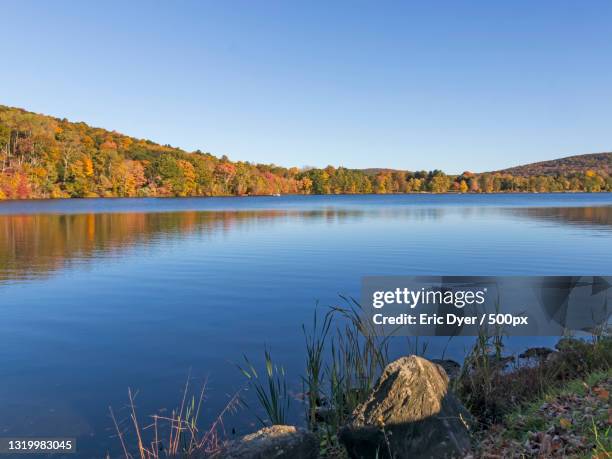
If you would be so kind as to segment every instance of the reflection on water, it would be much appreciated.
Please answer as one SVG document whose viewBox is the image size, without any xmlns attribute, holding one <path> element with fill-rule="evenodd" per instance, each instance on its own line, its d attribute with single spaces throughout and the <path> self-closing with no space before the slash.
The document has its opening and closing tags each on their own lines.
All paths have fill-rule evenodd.
<svg viewBox="0 0 612 459">
<path fill-rule="evenodd" d="M 460 212 L 463 218 L 492 215 L 504 211 L 515 216 L 598 229 L 612 227 L 612 208 L 605 206 L 594 207 L 539 207 L 502 209 L 468 207 L 458 210 L 454 208 L 390 208 L 359 210 L 353 209 L 293 210 L 203 211 L 132 213 L 48 214 L 0 215 L 0 281 L 34 279 L 44 277 L 59 269 L 70 267 L 75 260 L 82 262 L 108 256 L 118 256 L 132 246 L 154 244 L 169 238 L 179 238 L 190 233 L 202 236 L 228 232 L 234 229 L 242 229 L 296 219 L 307 225 L 308 221 L 324 221 L 331 224 L 357 222 L 365 218 L 403 221 L 412 224 L 428 220 L 441 220 L 445 214 Z"/>
<path fill-rule="evenodd" d="M 221 211 L 198 211 L 151 213 L 117 213 L 0 215 L 0 281 L 33 279 L 44 277 L 57 270 L 69 266 L 76 260 L 81 262 L 109 256 L 118 256 L 124 251 L 136 245 L 149 245 L 173 238 L 179 238 L 191 234 L 202 236 L 229 232 L 235 229 L 245 229 L 294 219 L 306 224 L 310 221 L 323 221 L 330 224 L 356 222 L 364 218 L 366 211 L 361 210 L 324 209 L 303 211 L 293 210 Z M 369 218 L 420 220 L 433 220 L 441 218 L 445 210 L 439 209 L 384 209 L 367 211 Z"/>
<path fill-rule="evenodd" d="M 324 220 L 331 223 L 336 221 L 359 218 L 364 212 L 353 210 L 290 211 L 274 210 L 255 211 L 230 211 L 143 213 L 102 213 L 58 215 L 54 214 L 10 215 L 0 216 L 0 281 L 30 279 L 43 277 L 56 270 L 70 266 L 72 260 L 82 261 L 109 256 L 119 256 L 121 252 L 140 244 L 154 244 L 168 238 L 179 238 L 187 234 L 208 235 L 228 232 L 235 228 L 247 228 L 289 218 L 299 218 L 303 220 Z"/>
<path fill-rule="evenodd" d="M 508 209 L 507 211 L 519 216 L 524 216 L 529 218 L 546 220 L 562 224 L 575 225 L 580 225 L 586 227 L 593 227 L 600 226 L 608 230 L 612 228 L 612 209 L 608 206 L 599 206 L 597 207 L 557 207 L 549 208 L 545 207 L 521 208 Z"/>
<path fill-rule="evenodd" d="M 210 378 L 204 421 L 213 419 L 227 402 L 225 396 L 243 384 L 235 365 L 245 353 L 256 361 L 266 344 L 290 376 L 290 385 L 300 391 L 304 354 L 301 323 L 309 323 L 317 300 L 323 307 L 338 303 L 338 294 L 359 297 L 363 275 L 612 275 L 612 195 L 420 196 L 346 196 L 161 200 L 92 200 L 9 203 L 0 206 L 0 381 L 0 434 L 5 435 L 56 435 L 77 436 L 82 457 L 102 457 L 101 452 L 118 450 L 107 408 L 125 406 L 127 387 L 141 391 L 137 405 L 143 414 L 176 405 L 189 367 L 196 378 Z M 244 412 L 227 421 L 239 434 L 251 429 L 252 416 Z M 463 357 L 465 342 L 453 341 L 444 355 L 457 359 Z M 430 357 L 439 357 L 448 344 L 446 339 L 427 343 Z M 508 352 L 548 341 L 509 341 Z M 392 346 L 395 355 L 408 352 L 405 341 L 397 341 Z M 302 411 L 297 407 L 294 421 L 299 422 Z"/>
</svg>

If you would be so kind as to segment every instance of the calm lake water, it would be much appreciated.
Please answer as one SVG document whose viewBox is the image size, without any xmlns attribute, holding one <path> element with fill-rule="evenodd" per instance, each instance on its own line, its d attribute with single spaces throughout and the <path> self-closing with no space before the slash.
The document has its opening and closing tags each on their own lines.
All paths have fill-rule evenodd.
<svg viewBox="0 0 612 459">
<path fill-rule="evenodd" d="M 112 405 L 120 418 L 126 418 L 127 388 L 139 391 L 136 402 L 143 420 L 160 408 L 177 406 L 189 369 L 195 384 L 208 377 L 205 420 L 213 419 L 244 381 L 236 366 L 245 354 L 258 363 L 266 345 L 286 368 L 292 388 L 299 392 L 304 353 L 301 323 L 309 324 L 317 301 L 323 307 L 340 303 L 339 294 L 358 296 L 363 275 L 612 275 L 612 194 L 541 194 L 533 195 L 453 195 L 319 196 L 181 199 L 115 199 L 3 202 L 0 208 L 0 435 L 77 436 L 79 457 L 102 457 L 107 450 L 114 454 L 120 449 L 107 410 Z M 228 419 L 226 426 L 241 433 L 253 428 L 254 417 L 246 410 Z M 546 338 L 518 338 L 510 342 L 510 351 L 551 341 Z M 455 342 L 446 354 L 461 360 L 467 342 Z M 428 355 L 439 358 L 446 341 L 431 340 Z M 393 353 L 408 352 L 405 339 L 394 344 Z"/>
</svg>

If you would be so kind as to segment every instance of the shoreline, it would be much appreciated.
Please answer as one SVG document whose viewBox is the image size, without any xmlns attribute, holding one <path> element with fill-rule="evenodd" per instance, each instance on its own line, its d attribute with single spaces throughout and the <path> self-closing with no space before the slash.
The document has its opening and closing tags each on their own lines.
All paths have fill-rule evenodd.
<svg viewBox="0 0 612 459">
<path fill-rule="evenodd" d="M 0 199 L 0 204 L 12 202 L 79 201 L 116 200 L 174 199 L 179 200 L 217 198 L 264 198 L 320 196 L 408 196 L 412 195 L 451 196 L 486 196 L 509 195 L 599 195 L 612 194 L 612 191 L 605 191 L 547 191 L 543 192 L 523 191 L 476 192 L 432 192 L 426 191 L 398 193 L 342 193 L 312 194 L 290 193 L 277 195 L 265 194 L 233 195 L 204 195 L 182 196 L 99 196 L 77 197 L 43 197 L 15 199 Z"/>
<path fill-rule="evenodd" d="M 223 435 L 215 430 L 222 422 L 223 411 L 212 426 L 195 429 L 184 428 L 188 447 L 179 454 L 186 458 L 245 458 L 275 457 L 290 459 L 292 454 L 271 455 L 276 451 L 288 449 L 302 457 L 312 459 L 369 459 L 374 451 L 384 451 L 380 458 L 411 458 L 416 451 L 431 455 L 441 444 L 446 456 L 466 459 L 498 457 L 564 457 L 597 452 L 612 453 L 612 439 L 605 433 L 612 420 L 608 407 L 612 385 L 612 338 L 605 333 L 584 338 L 562 337 L 554 348 L 530 347 L 522 354 L 510 357 L 489 352 L 497 337 L 484 334 L 469 352 L 462 365 L 452 360 L 426 358 L 409 352 L 391 361 L 384 351 L 384 340 L 366 338 L 363 345 L 350 339 L 328 335 L 329 325 L 327 319 L 317 325 L 316 319 L 311 333 L 305 330 L 307 353 L 306 374 L 302 376 L 306 390 L 299 398 L 287 388 L 285 370 L 265 351 L 267 371 L 258 374 L 245 355 L 246 368 L 239 367 L 246 378 L 244 387 L 229 400 L 228 406 L 241 410 L 254 420 L 252 428 L 239 437 Z M 328 353 L 327 339 L 348 344 L 358 361 L 337 366 L 333 358 L 329 369 L 325 370 L 323 353 Z M 334 386 L 333 374 L 360 374 L 359 363 L 371 360 L 377 371 L 366 371 L 367 384 Z M 126 450 L 138 451 L 156 459 L 157 434 L 150 444 L 135 445 L 133 438 Z M 305 418 L 299 423 L 288 422 L 286 409 L 297 403 L 303 405 Z M 240 391 L 252 390 L 258 394 L 254 406 L 237 402 Z M 182 406 L 171 420 L 171 425 L 197 425 L 197 418 L 181 420 Z M 429 433 L 432 428 L 441 435 L 448 429 L 448 434 L 432 442 Z M 136 420 L 131 437 L 142 438 Z M 451 438 L 462 438 L 461 445 L 451 445 Z M 138 418 L 130 395 L 133 420 Z M 406 434 L 411 436 L 411 442 L 400 441 Z M 419 413 L 414 419 L 404 413 Z M 443 400 L 442 412 L 435 408 Z M 493 450 L 501 455 L 491 457 Z"/>
</svg>

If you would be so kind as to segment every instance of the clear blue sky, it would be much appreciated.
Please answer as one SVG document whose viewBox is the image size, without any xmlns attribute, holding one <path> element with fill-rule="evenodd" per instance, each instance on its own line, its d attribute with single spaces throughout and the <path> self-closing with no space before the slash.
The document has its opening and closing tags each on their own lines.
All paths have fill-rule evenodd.
<svg viewBox="0 0 612 459">
<path fill-rule="evenodd" d="M 76 120 L 191 150 L 200 149 L 235 159 L 299 166 L 344 165 L 350 167 L 390 167 L 414 170 L 440 168 L 450 172 L 490 170 L 523 163 L 582 153 L 612 150 L 612 1 L 463 1 L 383 2 L 201 1 L 135 2 L 3 0 L 2 5 L 2 38 L 0 42 L 0 103 Z"/>
</svg>

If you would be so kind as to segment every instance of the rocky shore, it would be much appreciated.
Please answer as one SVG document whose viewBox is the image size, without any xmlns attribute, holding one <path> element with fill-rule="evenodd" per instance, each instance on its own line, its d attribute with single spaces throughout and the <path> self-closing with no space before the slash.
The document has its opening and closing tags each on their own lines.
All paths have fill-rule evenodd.
<svg viewBox="0 0 612 459">
<path fill-rule="evenodd" d="M 562 370 L 543 393 L 526 404 L 516 399 L 513 409 L 500 416 L 486 419 L 488 411 L 464 405 L 470 398 L 461 397 L 463 380 L 468 372 L 473 377 L 480 369 L 461 367 L 456 362 L 440 360 L 433 361 L 414 355 L 403 357 L 388 364 L 367 396 L 352 412 L 347 423 L 337 434 L 338 444 L 333 448 L 323 447 L 319 432 L 291 426 L 271 426 L 225 444 L 211 456 L 215 458 L 282 459 L 348 458 L 355 459 L 386 458 L 390 459 L 485 458 L 527 457 L 540 458 L 588 457 L 609 458 L 612 453 L 610 393 L 612 382 L 610 343 L 606 338 L 602 354 L 597 356 L 601 369 L 593 371 L 585 365 L 594 344 L 587 344 L 578 340 L 561 340 L 556 349 L 532 348 L 518 357 L 525 362 L 523 367 L 507 368 L 511 359 L 498 356 L 499 365 L 492 368 L 497 381 L 523 379 L 521 384 L 532 384 L 533 371 L 545 371 L 553 367 Z M 513 393 L 507 393 L 505 398 L 512 399 Z"/>
</svg>

